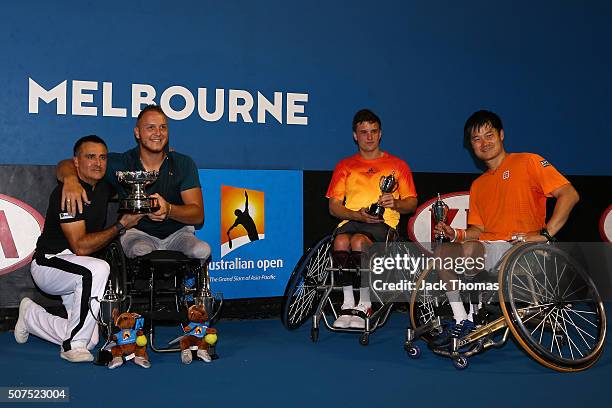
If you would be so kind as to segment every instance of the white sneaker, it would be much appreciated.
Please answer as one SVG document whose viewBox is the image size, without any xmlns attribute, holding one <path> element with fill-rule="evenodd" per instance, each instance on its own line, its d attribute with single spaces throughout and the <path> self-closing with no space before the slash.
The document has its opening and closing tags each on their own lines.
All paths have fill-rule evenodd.
<svg viewBox="0 0 612 408">
<path fill-rule="evenodd" d="M 134 361 L 135 364 L 143 368 L 149 368 L 151 367 L 151 363 L 146 359 L 144 357 L 136 356 L 133 361 Z"/>
<path fill-rule="evenodd" d="M 210 363 L 212 360 L 210 356 L 207 351 L 208 350 L 201 350 L 199 349 L 196 354 L 198 358 L 199 358 L 205 362 Z"/>
<path fill-rule="evenodd" d="M 68 351 L 64 351 L 60 352 L 60 356 L 64 359 L 71 362 L 91 362 L 94 360 L 94 356 L 85 348 L 75 348 L 77 349 L 72 349 Z"/>
<path fill-rule="evenodd" d="M 352 317 L 351 315 L 341 315 L 334 321 L 333 326 L 335 328 L 340 328 L 344 329 L 345 328 L 349 328 Z"/>
<path fill-rule="evenodd" d="M 29 298 L 25 296 L 21 301 L 19 307 L 19 315 L 14 330 L 14 336 L 17 343 L 22 344 L 27 342 L 29 335 L 28 331 L 25 324 L 25 317 L 26 311 L 36 303 Z"/>
<path fill-rule="evenodd" d="M 186 349 L 181 352 L 181 360 L 183 364 L 190 364 L 192 361 L 192 354 L 190 349 Z"/>
<path fill-rule="evenodd" d="M 123 361 L 122 357 L 113 357 L 113 358 L 109 364 L 108 363 L 108 368 L 110 369 L 114 369 L 122 365 L 123 365 Z"/>
<path fill-rule="evenodd" d="M 365 329 L 365 320 L 359 316 L 355 315 L 351 317 L 351 321 L 350 319 L 349 327 L 355 329 Z M 371 306 L 360 303 L 355 309 L 362 312 L 369 317 L 372 313 Z"/>
</svg>

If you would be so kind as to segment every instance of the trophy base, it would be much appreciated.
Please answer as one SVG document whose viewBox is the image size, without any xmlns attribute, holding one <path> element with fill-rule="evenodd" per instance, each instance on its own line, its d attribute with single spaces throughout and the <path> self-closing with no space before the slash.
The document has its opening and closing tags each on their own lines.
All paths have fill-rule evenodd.
<svg viewBox="0 0 612 408">
<path fill-rule="evenodd" d="M 131 199 L 121 199 L 119 209 L 118 211 L 122 213 L 139 214 L 146 214 L 153 213 L 159 210 L 160 208 L 158 201 L 154 198 L 136 199 Z"/>
<path fill-rule="evenodd" d="M 370 208 L 366 211 L 369 215 L 383 219 L 383 215 L 385 211 L 385 208 L 375 203 L 370 206 Z"/>
<path fill-rule="evenodd" d="M 112 361 L 113 357 L 111 352 L 102 348 L 98 352 L 97 356 L 93 363 L 96 365 L 105 366 L 106 366 Z"/>
</svg>

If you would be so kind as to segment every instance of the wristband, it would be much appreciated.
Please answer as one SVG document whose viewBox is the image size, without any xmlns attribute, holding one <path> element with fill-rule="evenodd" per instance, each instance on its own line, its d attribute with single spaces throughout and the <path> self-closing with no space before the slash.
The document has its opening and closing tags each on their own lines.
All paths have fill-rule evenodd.
<svg viewBox="0 0 612 408">
<path fill-rule="evenodd" d="M 555 242 L 556 240 L 556 238 L 555 238 L 551 235 L 550 234 L 546 228 L 542 228 L 540 231 L 540 235 L 544 236 L 549 242 Z"/>
<path fill-rule="evenodd" d="M 167 220 L 170 216 L 170 214 L 172 209 L 172 205 L 171 203 L 167 203 L 169 204 L 168 210 L 166 214 L 166 218 Z"/>
<path fill-rule="evenodd" d="M 126 228 L 123 224 L 118 221 L 113 225 L 115 226 L 117 230 L 119 235 L 121 235 L 126 232 Z"/>
</svg>

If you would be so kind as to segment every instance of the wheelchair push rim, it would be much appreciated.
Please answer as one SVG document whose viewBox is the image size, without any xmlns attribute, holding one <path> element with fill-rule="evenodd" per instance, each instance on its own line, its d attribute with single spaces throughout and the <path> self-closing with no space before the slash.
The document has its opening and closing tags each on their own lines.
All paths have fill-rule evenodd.
<svg viewBox="0 0 612 408">
<path fill-rule="evenodd" d="M 282 307 L 281 319 L 285 327 L 290 330 L 298 329 L 305 321 L 311 317 L 318 305 L 323 292 L 318 288 L 327 281 L 328 269 L 331 265 L 331 259 L 330 252 L 332 241 L 330 236 L 326 236 L 304 254 L 296 266 L 291 275 L 285 291 Z"/>
<path fill-rule="evenodd" d="M 523 349 L 537 361 L 545 366 L 561 372 L 581 371 L 591 367 L 601 355 L 606 334 L 606 315 L 600 296 L 593 282 L 586 272 L 564 252 L 557 248 L 547 244 L 523 244 L 513 249 L 500 270 L 499 279 L 499 294 L 502 311 L 512 333 Z"/>
</svg>

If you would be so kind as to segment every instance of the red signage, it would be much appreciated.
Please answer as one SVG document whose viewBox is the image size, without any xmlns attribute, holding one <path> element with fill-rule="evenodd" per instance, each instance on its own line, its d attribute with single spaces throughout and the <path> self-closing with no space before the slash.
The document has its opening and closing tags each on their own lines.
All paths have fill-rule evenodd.
<svg viewBox="0 0 612 408">
<path fill-rule="evenodd" d="M 28 264 L 31 260 L 36 244 L 36 242 L 42 231 L 44 223 L 44 219 L 39 212 L 27 204 L 15 198 L 0 194 L 0 275 L 7 274 Z"/>
</svg>

